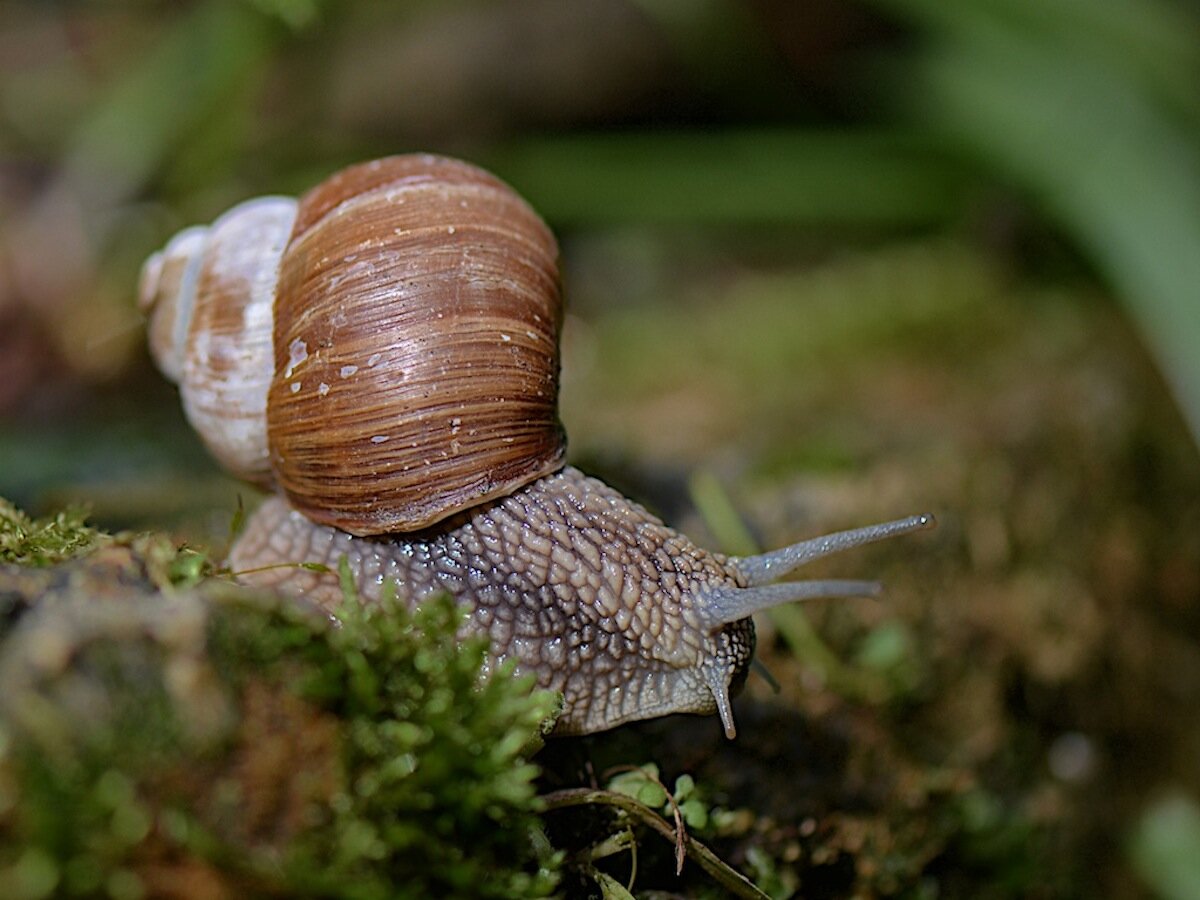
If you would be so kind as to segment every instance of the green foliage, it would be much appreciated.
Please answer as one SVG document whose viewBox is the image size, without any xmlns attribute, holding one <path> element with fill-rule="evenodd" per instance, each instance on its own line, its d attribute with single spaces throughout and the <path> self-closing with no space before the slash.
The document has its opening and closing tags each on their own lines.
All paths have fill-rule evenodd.
<svg viewBox="0 0 1200 900">
<path fill-rule="evenodd" d="M 5 694 L 0 699 L 0 883 L 5 897 L 35 899 L 52 896 L 138 897 L 154 893 L 167 859 L 206 869 L 234 895 L 299 892 L 331 897 L 534 897 L 553 890 L 558 858 L 538 836 L 537 768 L 526 760 L 556 702 L 505 666 L 488 673 L 484 640 L 457 641 L 460 615 L 448 598 L 434 598 L 413 614 L 394 598 L 367 609 L 348 602 L 339 628 L 297 606 L 247 593 L 209 579 L 194 587 L 157 590 L 153 582 L 111 597 L 73 596 L 32 611 L 0 649 Z"/>
<path fill-rule="evenodd" d="M 1181 794 L 1173 794 L 1152 803 L 1136 824 L 1129 847 L 1129 853 L 1137 873 L 1163 900 L 1198 900 L 1200 896 L 1200 808 L 1193 799 Z"/>
<path fill-rule="evenodd" d="M 1062 871 L 1051 872 L 1047 862 L 1048 849 L 1046 832 L 1024 804 L 1003 797 L 998 793 L 981 786 L 961 792 L 945 809 L 939 824 L 949 840 L 947 856 L 965 871 L 978 873 L 981 881 L 986 880 L 989 890 L 977 889 L 980 895 L 1001 896 L 1026 896 L 1039 886 L 1051 889 Z"/>
<path fill-rule="evenodd" d="M 328 635 L 336 655 L 327 669 L 306 685 L 306 692 L 325 697 L 346 724 L 345 764 L 348 775 L 344 790 L 333 799 L 333 820 L 303 841 L 293 874 L 301 883 L 352 897 L 420 897 L 443 896 L 516 897 L 543 896 L 553 888 L 552 859 L 534 860 L 533 832 L 539 827 L 533 783 L 537 768 L 524 760 L 524 753 L 554 709 L 554 697 L 533 691 L 532 677 L 514 678 L 509 665 L 482 679 L 487 647 L 484 638 L 456 639 L 460 615 L 448 597 L 427 601 L 412 615 L 399 601 L 387 600 L 376 606 L 347 603 L 339 614 L 343 626 Z"/>
<path fill-rule="evenodd" d="M 626 767 L 612 777 L 606 789 L 573 788 L 553 792 L 542 796 L 546 810 L 552 812 L 574 808 L 576 812 L 608 810 L 612 815 L 591 821 L 607 823 L 577 831 L 568 840 L 576 846 L 567 853 L 565 868 L 575 872 L 605 897 L 626 897 L 637 879 L 642 852 L 640 834 L 653 832 L 674 846 L 674 874 L 677 879 L 683 874 L 685 861 L 689 860 L 726 893 L 721 895 L 767 900 L 767 896 L 753 883 L 695 838 L 689 829 L 703 830 L 722 817 L 724 811 L 714 810 L 712 816 L 690 775 L 682 775 L 676 780 L 674 793 L 670 794 L 659 778 L 657 765 L 651 763 L 636 767 Z M 603 859 L 627 854 L 630 866 L 629 887 L 625 887 L 597 866 Z"/>
<path fill-rule="evenodd" d="M 1115 290 L 1147 338 L 1196 437 L 1200 437 L 1200 369 L 1194 349 L 1200 336 L 1200 319 L 1195 314 L 1195 286 L 1200 279 L 1200 256 L 1191 250 L 1200 242 L 1200 116 L 1194 86 L 1200 67 L 1195 11 L 1184 4 L 1114 0 L 1098 3 L 983 0 L 951 4 L 914 0 L 875 0 L 907 20 L 923 34 L 919 49 L 886 81 L 904 88 L 895 101 L 913 122 L 948 140 L 995 178 L 1007 180 L 1068 234 Z"/>
<path fill-rule="evenodd" d="M 322 4 L 316 0 L 247 0 L 250 6 L 269 16 L 279 19 L 291 28 L 298 31 L 313 25 L 319 18 Z"/>
<path fill-rule="evenodd" d="M 794 896 L 799 884 L 799 879 L 791 869 L 780 864 L 770 853 L 758 846 L 750 846 L 746 853 L 746 866 L 759 887 L 773 898 L 786 898 Z"/>
<path fill-rule="evenodd" d="M 676 810 L 688 828 L 703 831 L 709 823 L 709 809 L 692 776 L 685 773 L 676 779 L 673 792 L 669 793 L 660 779 L 658 766 L 652 762 L 616 774 L 608 783 L 607 789 L 628 796 L 668 817 L 673 817 Z"/>
<path fill-rule="evenodd" d="M 178 549 L 168 565 L 167 572 L 167 577 L 171 584 L 181 587 L 188 587 L 197 584 L 205 577 L 210 574 L 213 568 L 212 561 L 206 553 L 184 547 Z"/>
<path fill-rule="evenodd" d="M 67 597 L 29 613 L 3 645 L 0 666 L 6 692 L 0 702 L 0 883 L 14 900 L 102 894 L 118 898 L 143 895 L 129 866 L 150 835 L 156 812 L 144 793 L 147 783 L 183 759 L 199 759 L 213 745 L 195 733 L 189 746 L 180 696 L 174 696 L 165 671 L 190 659 L 203 641 L 203 629 L 194 629 L 197 597 L 168 599 L 129 593 L 112 602 L 87 596 Z M 174 633 L 151 636 L 154 628 L 167 626 Z"/>
<path fill-rule="evenodd" d="M 0 498 L 0 563 L 5 562 L 40 566 L 78 557 L 88 552 L 106 539 L 102 534 L 84 524 L 87 515 L 86 510 L 76 507 L 67 508 L 51 516 L 33 519 L 5 499 Z"/>
</svg>

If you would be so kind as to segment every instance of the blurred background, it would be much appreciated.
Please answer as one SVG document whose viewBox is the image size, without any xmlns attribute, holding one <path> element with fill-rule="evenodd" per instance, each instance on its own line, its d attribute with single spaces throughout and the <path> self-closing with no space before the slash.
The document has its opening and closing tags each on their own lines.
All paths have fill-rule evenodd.
<svg viewBox="0 0 1200 900">
<path fill-rule="evenodd" d="M 829 875 L 829 891 L 945 896 L 1200 896 L 1200 475 L 1200 7 L 1189 0 L 537 0 L 374 3 L 362 0 L 52 3 L 9 1 L 0 6 L 0 493 L 38 514 L 81 501 L 105 528 L 162 528 L 219 553 L 245 488 L 218 473 L 182 419 L 174 391 L 149 364 L 135 298 L 140 262 L 175 232 L 259 193 L 300 193 L 346 163 L 413 149 L 459 155 L 493 170 L 524 194 L 560 236 L 568 302 L 562 407 L 574 461 L 611 479 L 704 542 L 734 551 L 932 508 L 943 522 L 935 536 L 829 563 L 830 574 L 883 576 L 892 590 L 882 605 L 811 604 L 806 619 L 765 622 L 763 644 L 790 703 L 830 730 L 870 709 L 871 728 L 846 733 L 875 752 L 856 811 L 817 790 L 775 815 L 779 841 L 804 847 L 801 822 L 814 816 L 840 840 L 851 868 Z M 756 874 L 784 897 L 812 874 L 780 850 Z"/>
</svg>

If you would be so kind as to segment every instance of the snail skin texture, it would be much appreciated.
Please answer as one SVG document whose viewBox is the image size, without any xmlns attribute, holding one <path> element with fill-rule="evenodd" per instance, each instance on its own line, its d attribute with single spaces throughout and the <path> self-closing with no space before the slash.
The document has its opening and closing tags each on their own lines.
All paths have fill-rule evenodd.
<svg viewBox="0 0 1200 900">
<path fill-rule="evenodd" d="M 562 308 L 554 236 L 527 204 L 502 182 L 470 164 L 431 155 L 408 155 L 361 164 L 337 173 L 298 200 L 274 197 L 244 202 L 208 226 L 185 229 L 144 265 L 140 294 L 153 355 L 164 374 L 179 384 L 186 414 L 215 456 L 231 471 L 274 492 L 249 519 L 227 561 L 242 581 L 302 597 L 333 614 L 343 595 L 334 572 L 345 557 L 363 602 L 377 602 L 389 581 L 408 604 L 447 591 L 468 611 L 462 631 L 489 636 L 491 666 L 510 659 L 564 699 L 556 734 L 582 734 L 668 713 L 719 714 L 728 737 L 736 735 L 730 699 L 745 679 L 754 650 L 753 612 L 809 597 L 875 595 L 874 581 L 777 581 L 804 563 L 834 552 L 933 525 L 928 514 L 828 535 L 765 554 L 738 558 L 705 551 L 605 484 L 564 464 L 565 438 L 556 412 Z M 300 563 L 321 563 L 331 572 L 300 568 Z"/>
</svg>

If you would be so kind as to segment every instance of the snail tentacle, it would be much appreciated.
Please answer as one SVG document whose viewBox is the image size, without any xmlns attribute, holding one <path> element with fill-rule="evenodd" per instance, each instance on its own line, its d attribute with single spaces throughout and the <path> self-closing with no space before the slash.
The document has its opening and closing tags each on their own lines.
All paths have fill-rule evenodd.
<svg viewBox="0 0 1200 900">
<path fill-rule="evenodd" d="M 730 586 L 718 586 L 705 593 L 703 606 L 697 607 L 710 628 L 717 628 L 750 616 L 754 613 L 795 601 L 831 597 L 876 597 L 882 590 L 882 585 L 876 581 L 830 579 L 789 582 L 742 588 Z"/>
<path fill-rule="evenodd" d="M 770 584 L 804 564 L 831 554 L 896 536 L 933 527 L 937 522 L 932 514 L 925 513 L 905 518 L 824 535 L 759 555 L 729 558 L 728 563 L 740 573 L 750 587 Z"/>
<path fill-rule="evenodd" d="M 737 730 L 733 715 L 731 698 L 729 686 L 730 679 L 728 671 L 718 667 L 709 667 L 708 672 L 708 687 L 711 692 L 726 738 L 732 741 L 736 736 Z"/>
</svg>

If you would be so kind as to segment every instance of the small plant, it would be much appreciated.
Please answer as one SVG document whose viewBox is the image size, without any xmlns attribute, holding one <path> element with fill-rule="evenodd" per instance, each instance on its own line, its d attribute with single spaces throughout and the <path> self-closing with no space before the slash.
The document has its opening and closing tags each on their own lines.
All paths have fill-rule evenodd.
<svg viewBox="0 0 1200 900">
<path fill-rule="evenodd" d="M 447 597 L 432 598 L 412 613 L 392 596 L 375 606 L 350 598 L 338 615 L 341 626 L 328 634 L 336 663 L 308 681 L 304 693 L 321 698 L 345 721 L 344 762 L 349 777 L 331 801 L 332 816 L 323 827 L 304 837 L 305 852 L 296 854 L 301 883 L 326 886 L 353 885 L 352 897 L 455 896 L 533 897 L 546 895 L 554 884 L 555 856 L 535 857 L 538 806 L 533 785 L 538 769 L 524 758 L 554 710 L 554 695 L 533 692 L 532 677 L 513 678 L 510 664 L 485 678 L 486 640 L 456 638 L 461 616 Z"/>
<path fill-rule="evenodd" d="M 38 519 L 33 519 L 4 498 L 0 498 L 0 563 L 12 563 L 41 566 L 73 558 L 89 551 L 109 539 L 100 532 L 84 524 L 88 513 L 81 507 L 68 508 L 53 515 Z"/>
<path fill-rule="evenodd" d="M 674 844 L 675 875 L 682 874 L 686 860 L 690 860 L 729 896 L 762 899 L 768 897 L 748 879 L 731 867 L 691 834 L 689 829 L 704 830 L 713 816 L 691 776 L 685 774 L 678 777 L 671 792 L 661 781 L 657 765 L 649 763 L 639 766 L 623 767 L 613 773 L 605 789 L 580 788 L 557 791 L 541 797 L 548 810 L 572 810 L 581 816 L 584 810 L 603 813 L 584 833 L 583 845 L 569 853 L 563 865 L 580 873 L 607 900 L 623 900 L 631 895 L 638 873 L 639 831 L 654 832 Z M 629 876 L 624 884 L 598 866 L 602 860 L 623 853 L 629 854 Z"/>
</svg>

